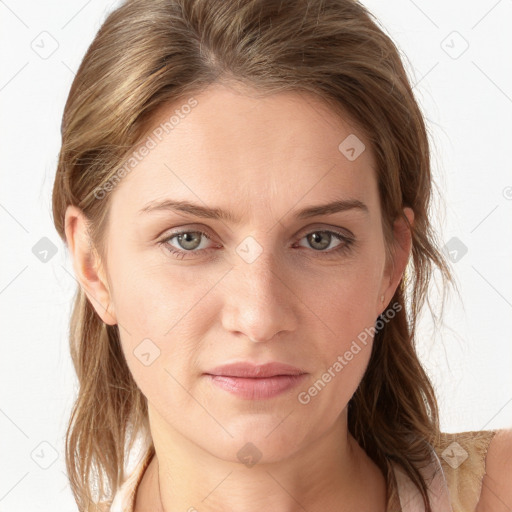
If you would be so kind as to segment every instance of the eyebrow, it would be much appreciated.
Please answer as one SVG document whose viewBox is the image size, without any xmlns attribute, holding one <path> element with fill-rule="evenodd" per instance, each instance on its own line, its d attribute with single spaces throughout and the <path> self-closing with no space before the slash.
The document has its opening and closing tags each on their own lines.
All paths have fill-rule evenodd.
<svg viewBox="0 0 512 512">
<path fill-rule="evenodd" d="M 210 208 L 206 207 L 186 201 L 180 201 L 167 199 L 160 201 L 153 201 L 144 206 L 139 212 L 139 214 L 149 213 L 157 211 L 174 211 L 186 213 L 196 217 L 227 221 L 236 224 L 240 223 L 240 218 L 236 217 L 232 212 L 216 208 Z M 312 205 L 297 211 L 295 215 L 297 219 L 304 219 L 322 215 L 327 215 L 352 210 L 358 210 L 369 214 L 369 209 L 364 203 L 357 199 L 341 199 L 326 204 Z"/>
</svg>

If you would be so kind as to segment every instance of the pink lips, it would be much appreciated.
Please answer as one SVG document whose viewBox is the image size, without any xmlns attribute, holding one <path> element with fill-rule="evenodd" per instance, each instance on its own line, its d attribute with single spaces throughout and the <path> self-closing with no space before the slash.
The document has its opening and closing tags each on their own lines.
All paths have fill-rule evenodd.
<svg viewBox="0 0 512 512">
<path fill-rule="evenodd" d="M 274 397 L 296 386 L 307 374 L 302 370 L 287 364 L 273 362 L 261 365 L 255 365 L 247 363 L 238 363 L 220 366 L 206 372 L 206 376 L 210 378 L 214 384 L 227 391 L 241 398 L 250 400 L 259 399 L 265 399 Z"/>
</svg>

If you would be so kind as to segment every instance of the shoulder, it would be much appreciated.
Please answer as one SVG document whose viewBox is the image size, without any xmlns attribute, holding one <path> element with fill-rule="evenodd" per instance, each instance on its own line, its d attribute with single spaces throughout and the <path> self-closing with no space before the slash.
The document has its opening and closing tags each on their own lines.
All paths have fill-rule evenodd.
<svg viewBox="0 0 512 512">
<path fill-rule="evenodd" d="M 441 433 L 435 448 L 441 463 L 450 494 L 450 499 L 454 512 L 461 510 L 469 512 L 510 512 L 512 508 L 512 429 L 500 429 L 496 430 L 471 431 L 455 433 Z"/>
<path fill-rule="evenodd" d="M 475 512 L 509 512 L 512 508 L 512 429 L 502 429 L 497 431 L 490 444 L 487 453 L 485 464 L 485 474 L 483 478 L 481 494 L 478 506 Z"/>
<path fill-rule="evenodd" d="M 451 505 L 454 512 L 471 512 L 475 511 L 481 495 L 481 490 L 486 467 L 486 456 L 491 443 L 497 432 L 493 430 L 484 430 L 482 431 L 467 431 L 455 433 L 440 433 L 434 444 L 434 448 L 441 464 L 442 470 L 449 492 Z"/>
</svg>

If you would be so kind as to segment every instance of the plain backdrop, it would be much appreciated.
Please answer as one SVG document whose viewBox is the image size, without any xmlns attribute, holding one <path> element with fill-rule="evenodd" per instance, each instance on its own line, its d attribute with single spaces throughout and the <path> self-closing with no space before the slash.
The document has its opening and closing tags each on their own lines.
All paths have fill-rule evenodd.
<svg viewBox="0 0 512 512">
<path fill-rule="evenodd" d="M 418 349 L 438 392 L 442 429 L 449 432 L 512 427 L 512 174 L 509 152 L 512 144 L 512 62 L 509 51 L 512 46 L 512 2 L 508 0 L 450 1 L 370 0 L 364 1 L 402 51 L 417 98 L 425 114 L 431 136 L 433 168 L 442 199 L 436 203 L 440 239 L 449 254 L 462 297 L 451 294 L 446 307 L 444 323 L 436 332 L 428 315 L 421 320 Z M 76 287 L 69 255 L 54 229 L 51 216 L 51 192 L 59 149 L 61 116 L 72 79 L 87 48 L 103 20 L 117 3 L 99 0 L 55 2 L 0 0 L 0 52 L 1 165 L 0 214 L 2 240 L 0 290 L 1 326 L 0 383 L 0 512 L 76 510 L 67 482 L 64 461 L 64 432 L 77 388 L 68 350 L 67 332 L 72 298 Z M 49 251 L 42 259 L 42 248 Z"/>
</svg>

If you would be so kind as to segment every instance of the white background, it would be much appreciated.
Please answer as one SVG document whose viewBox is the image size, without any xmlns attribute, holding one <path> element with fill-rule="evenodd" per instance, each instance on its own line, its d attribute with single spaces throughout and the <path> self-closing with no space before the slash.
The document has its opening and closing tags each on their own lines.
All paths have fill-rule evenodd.
<svg viewBox="0 0 512 512">
<path fill-rule="evenodd" d="M 407 65 L 415 93 L 425 113 L 432 139 L 434 175 L 445 200 L 439 204 L 439 227 L 443 244 L 456 237 L 468 250 L 453 266 L 463 303 L 452 293 L 442 328 L 436 334 L 427 315 L 422 323 L 419 335 L 419 352 L 438 390 L 443 431 L 477 430 L 512 426 L 512 176 L 510 158 L 512 139 L 512 30 L 512 2 L 508 0 L 455 1 L 370 0 L 364 1 L 407 57 Z M 76 385 L 68 350 L 67 330 L 75 284 L 68 255 L 52 224 L 50 199 L 60 141 L 60 122 L 69 87 L 83 55 L 113 3 L 98 0 L 58 2 L 0 1 L 0 38 L 2 57 L 0 69 L 1 149 L 0 217 L 3 243 L 0 285 L 0 306 L 2 313 L 0 368 L 0 512 L 76 510 L 65 476 L 63 439 Z M 57 253 L 44 264 L 31 250 L 45 236 L 57 246 Z M 32 49 L 45 36 L 47 45 L 58 44 L 56 51 L 44 60 Z M 40 33 L 46 30 L 57 43 Z"/>
</svg>

